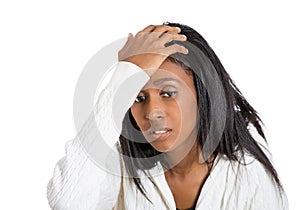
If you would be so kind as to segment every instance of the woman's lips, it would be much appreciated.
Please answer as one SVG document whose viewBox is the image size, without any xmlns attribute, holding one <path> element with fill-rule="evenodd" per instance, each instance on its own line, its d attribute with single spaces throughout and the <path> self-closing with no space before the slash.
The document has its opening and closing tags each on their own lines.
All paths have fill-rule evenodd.
<svg viewBox="0 0 300 210">
<path fill-rule="evenodd" d="M 148 140 L 150 141 L 159 140 L 163 140 L 167 138 L 171 135 L 172 131 L 172 129 L 166 128 L 164 129 L 156 129 L 149 132 L 148 133 L 148 138 L 149 136 Z"/>
</svg>

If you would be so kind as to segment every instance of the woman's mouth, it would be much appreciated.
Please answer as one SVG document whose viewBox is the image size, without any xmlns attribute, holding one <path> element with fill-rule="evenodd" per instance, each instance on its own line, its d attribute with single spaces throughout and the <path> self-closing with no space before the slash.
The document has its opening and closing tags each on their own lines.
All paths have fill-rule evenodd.
<svg viewBox="0 0 300 210">
<path fill-rule="evenodd" d="M 149 134 L 150 134 L 149 137 L 151 137 L 147 140 L 151 141 L 158 140 L 163 140 L 167 138 L 171 135 L 172 131 L 172 129 L 166 128 L 165 129 L 155 130 L 150 131 Z"/>
</svg>

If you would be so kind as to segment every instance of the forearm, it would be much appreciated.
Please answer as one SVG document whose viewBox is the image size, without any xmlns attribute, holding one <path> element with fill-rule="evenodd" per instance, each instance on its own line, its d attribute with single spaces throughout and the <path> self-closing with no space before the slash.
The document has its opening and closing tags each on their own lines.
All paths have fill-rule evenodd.
<svg viewBox="0 0 300 210">
<path fill-rule="evenodd" d="M 48 185 L 47 195 L 51 208 L 60 210 L 65 209 L 79 210 L 94 209 L 99 205 L 108 209 L 113 207 L 117 199 L 121 181 L 121 166 L 120 155 L 115 146 L 120 134 L 122 121 L 126 112 L 134 101 L 135 97 L 143 86 L 149 79 L 148 75 L 135 65 L 126 62 L 122 62 L 118 64 L 111 80 L 101 93 L 95 105 L 95 109 L 74 139 L 66 143 L 66 156 L 59 161 L 55 168 L 53 176 Z M 129 87 L 131 88 L 124 88 L 124 86 Z M 115 108 L 117 108 L 117 114 Z"/>
</svg>

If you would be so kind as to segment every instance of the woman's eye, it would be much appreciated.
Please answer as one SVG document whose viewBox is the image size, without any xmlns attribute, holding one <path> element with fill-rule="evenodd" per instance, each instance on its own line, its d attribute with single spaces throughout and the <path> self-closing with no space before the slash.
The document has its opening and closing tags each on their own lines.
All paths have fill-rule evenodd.
<svg viewBox="0 0 300 210">
<path fill-rule="evenodd" d="M 174 96 L 177 92 L 178 91 L 162 91 L 161 94 L 161 96 L 166 97 L 170 97 Z"/>
<path fill-rule="evenodd" d="M 146 97 L 142 95 L 141 96 L 137 96 L 135 100 L 136 103 L 140 103 L 144 101 Z"/>
</svg>

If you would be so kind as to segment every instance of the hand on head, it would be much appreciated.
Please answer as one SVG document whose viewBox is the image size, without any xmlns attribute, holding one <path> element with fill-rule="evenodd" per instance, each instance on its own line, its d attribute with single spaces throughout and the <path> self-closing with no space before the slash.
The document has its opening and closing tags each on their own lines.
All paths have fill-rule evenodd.
<svg viewBox="0 0 300 210">
<path fill-rule="evenodd" d="M 183 46 L 178 44 L 173 44 L 166 47 L 166 44 L 176 40 L 177 41 L 186 41 L 186 36 L 178 33 L 180 33 L 180 28 L 163 25 L 149 25 L 134 36 L 130 33 L 127 41 L 123 47 L 119 52 L 119 61 L 125 61 L 130 62 L 140 67 L 146 71 L 150 76 L 156 71 L 165 60 L 169 56 L 175 53 L 180 53 L 187 54 L 188 50 Z"/>
</svg>

